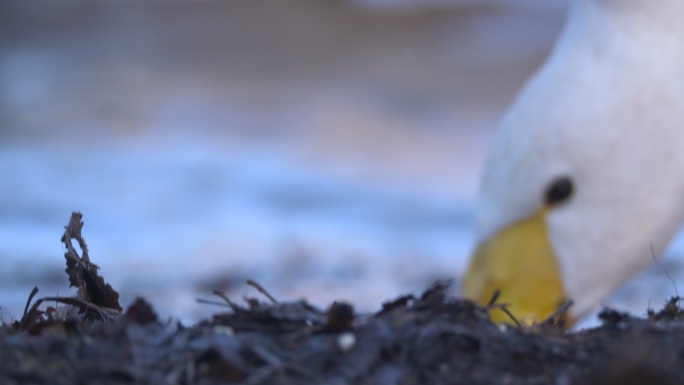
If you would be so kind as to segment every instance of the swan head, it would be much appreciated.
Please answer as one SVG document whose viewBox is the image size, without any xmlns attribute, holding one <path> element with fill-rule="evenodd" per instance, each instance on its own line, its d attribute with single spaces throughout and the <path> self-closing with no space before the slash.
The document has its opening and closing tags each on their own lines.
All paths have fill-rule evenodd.
<svg viewBox="0 0 684 385">
<path fill-rule="evenodd" d="M 486 305 L 495 291 L 500 291 L 499 303 L 504 303 L 517 319 L 526 323 L 539 322 L 555 312 L 567 299 L 574 302 L 567 315 L 570 322 L 581 317 L 598 305 L 615 289 L 652 261 L 664 249 L 684 218 L 684 75 L 681 44 L 669 46 L 669 39 L 658 39 L 663 30 L 655 30 L 637 20 L 611 15 L 619 5 L 617 0 L 579 0 L 571 11 L 570 19 L 550 58 L 521 91 L 494 136 L 481 181 L 477 223 L 478 241 L 463 281 L 464 295 Z M 623 23 L 636 23 L 628 29 L 639 38 L 630 40 L 619 34 Z M 626 2 L 650 9 L 655 2 L 631 0 Z M 507 315 L 491 313 L 495 321 L 507 321 Z M 682 8 L 684 2 L 670 2 Z"/>
</svg>

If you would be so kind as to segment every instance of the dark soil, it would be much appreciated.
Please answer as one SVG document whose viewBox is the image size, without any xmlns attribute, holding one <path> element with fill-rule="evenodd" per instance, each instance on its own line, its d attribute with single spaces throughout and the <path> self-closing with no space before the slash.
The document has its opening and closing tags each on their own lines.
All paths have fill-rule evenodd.
<svg viewBox="0 0 684 385">
<path fill-rule="evenodd" d="M 652 312 L 645 320 L 607 309 L 601 314 L 601 327 L 578 332 L 567 332 L 549 323 L 528 327 L 503 327 L 492 324 L 488 319 L 486 310 L 468 301 L 447 297 L 448 283 L 437 283 L 419 297 L 405 296 L 387 303 L 378 314 L 358 315 L 349 304 L 334 303 L 325 312 L 302 302 L 279 303 L 265 293 L 263 302 L 248 298 L 245 305 L 238 305 L 216 293 L 229 310 L 192 327 L 160 322 L 147 302 L 140 299 L 121 313 L 116 291 L 107 285 L 87 256 L 87 247 L 81 236 L 81 215 L 75 213 L 65 231 L 67 270 L 71 284 L 80 290 L 75 298 L 46 298 L 28 306 L 22 320 L 0 328 L 0 384 L 330 384 L 402 384 L 611 385 L 684 384 L 684 315 L 675 297 L 659 313 Z M 79 241 L 81 255 L 71 246 L 71 239 Z M 41 306 L 54 301 L 60 306 Z"/>
</svg>

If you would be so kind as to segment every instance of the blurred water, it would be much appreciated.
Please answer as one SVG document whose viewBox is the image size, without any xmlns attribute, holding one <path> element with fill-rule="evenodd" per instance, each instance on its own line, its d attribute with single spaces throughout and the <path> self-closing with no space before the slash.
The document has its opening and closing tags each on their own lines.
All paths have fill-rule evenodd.
<svg viewBox="0 0 684 385">
<path fill-rule="evenodd" d="M 322 306 L 336 299 L 349 299 L 365 311 L 379 307 L 381 301 L 403 293 L 420 291 L 436 278 L 458 277 L 473 243 L 472 217 L 476 182 L 488 136 L 512 95 L 543 58 L 561 26 L 563 8 L 532 3 L 463 2 L 421 7 L 367 7 L 368 2 L 252 1 L 227 2 L 168 2 L 10 1 L 0 4 L 0 121 L 0 184 L 0 305 L 12 314 L 19 315 L 30 289 L 37 284 L 44 295 L 67 292 L 59 238 L 72 210 L 82 210 L 91 256 L 127 304 L 138 294 L 149 298 L 163 315 L 194 320 L 215 310 L 194 302 L 216 287 L 232 295 L 257 294 L 243 284 L 247 277 L 256 280 L 281 299 L 305 298 Z M 618 298 L 635 299 L 634 288 L 628 288 Z M 658 277 L 658 270 L 644 275 Z"/>
</svg>

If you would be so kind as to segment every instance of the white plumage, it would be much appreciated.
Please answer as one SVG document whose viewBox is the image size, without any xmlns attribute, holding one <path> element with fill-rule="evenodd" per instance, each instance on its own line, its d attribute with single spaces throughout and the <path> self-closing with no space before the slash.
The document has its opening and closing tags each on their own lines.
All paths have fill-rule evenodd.
<svg viewBox="0 0 684 385">
<path fill-rule="evenodd" d="M 481 201 L 477 223 L 480 241 L 489 240 L 504 228 L 532 215 L 544 205 L 544 193 L 555 178 L 568 176 L 575 189 L 568 201 L 549 209 L 546 215 L 547 231 L 567 296 L 576 302 L 570 312 L 575 319 L 587 313 L 612 291 L 652 261 L 651 246 L 659 253 L 664 249 L 684 218 L 684 0 L 576 0 L 571 6 L 567 23 L 549 59 L 522 90 L 504 119 L 493 141 L 481 184 Z"/>
</svg>

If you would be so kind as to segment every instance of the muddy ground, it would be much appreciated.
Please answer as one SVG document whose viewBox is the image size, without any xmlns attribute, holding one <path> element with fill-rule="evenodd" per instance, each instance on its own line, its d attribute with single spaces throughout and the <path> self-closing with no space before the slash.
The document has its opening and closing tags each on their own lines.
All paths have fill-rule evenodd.
<svg viewBox="0 0 684 385">
<path fill-rule="evenodd" d="M 601 313 L 602 325 L 588 330 L 569 332 L 551 321 L 531 327 L 505 327 L 492 324 L 488 319 L 486 310 L 468 301 L 447 296 L 448 282 L 437 282 L 419 297 L 405 296 L 388 301 L 377 314 L 355 314 L 353 304 L 333 303 L 327 310 L 318 309 L 304 302 L 281 303 L 264 290 L 259 298 L 236 302 L 216 292 L 217 302 L 222 306 L 212 318 L 191 327 L 158 319 L 149 303 L 140 298 L 125 310 L 120 307 L 116 290 L 107 284 L 88 254 L 87 246 L 81 234 L 82 215 L 74 212 L 64 234 L 66 269 L 70 284 L 78 288 L 78 295 L 67 298 L 37 298 L 33 293 L 21 320 L 4 324 L 0 330 L 0 384 L 341 384 L 434 384 L 579 385 L 684 384 L 684 321 L 678 298 L 674 298 L 659 311 L 651 311 L 647 318 L 638 318 L 612 310 Z M 255 288 L 263 290 L 257 283 L 249 282 Z"/>
</svg>

